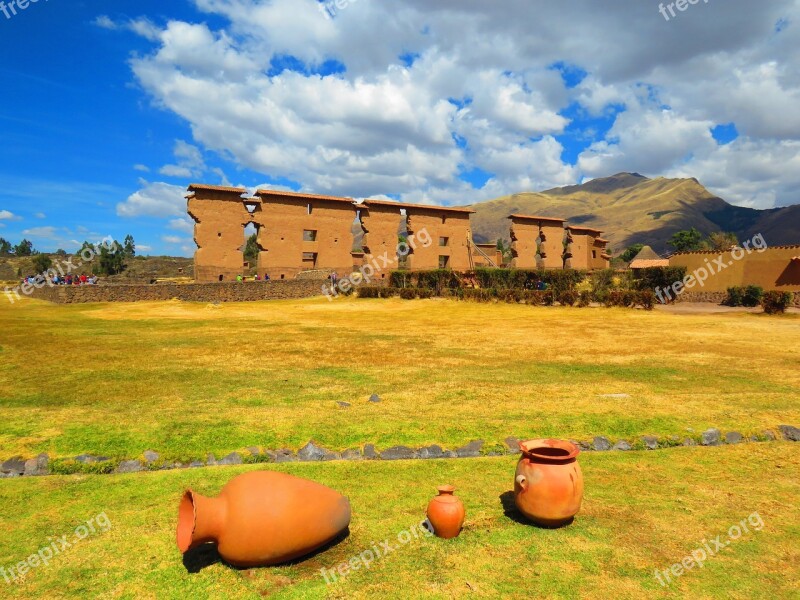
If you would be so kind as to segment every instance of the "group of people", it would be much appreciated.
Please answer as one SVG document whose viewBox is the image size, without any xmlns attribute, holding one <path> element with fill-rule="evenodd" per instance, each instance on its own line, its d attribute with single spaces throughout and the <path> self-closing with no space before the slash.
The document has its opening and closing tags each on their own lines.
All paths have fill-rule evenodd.
<svg viewBox="0 0 800 600">
<path fill-rule="evenodd" d="M 65 285 L 69 286 L 74 285 L 96 285 L 99 280 L 97 276 L 93 275 L 87 275 L 83 273 L 79 275 L 68 274 L 60 276 L 57 273 L 48 279 L 54 285 Z M 30 275 L 23 280 L 22 283 L 36 284 L 37 280 L 42 281 L 38 276 Z"/>
</svg>

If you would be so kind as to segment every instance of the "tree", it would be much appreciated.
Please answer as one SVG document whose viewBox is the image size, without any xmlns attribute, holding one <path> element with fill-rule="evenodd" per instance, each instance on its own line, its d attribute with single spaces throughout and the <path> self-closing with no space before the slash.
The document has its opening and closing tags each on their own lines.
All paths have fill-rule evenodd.
<svg viewBox="0 0 800 600">
<path fill-rule="evenodd" d="M 12 251 L 12 244 L 3 238 L 0 238 L 0 255 L 9 255 Z"/>
<path fill-rule="evenodd" d="M 738 239 L 736 234 L 728 232 L 718 232 L 709 234 L 709 244 L 712 250 L 722 252 L 730 250 L 733 247 L 738 245 Z"/>
<path fill-rule="evenodd" d="M 115 241 L 113 244 L 100 244 L 99 249 L 99 262 L 95 270 L 97 273 L 109 276 L 121 273 L 125 268 L 124 260 L 125 256 L 124 248 Z"/>
<path fill-rule="evenodd" d="M 496 246 L 501 253 L 503 264 L 511 261 L 513 257 L 510 244 L 506 244 L 506 243 L 502 238 L 498 238 Z"/>
<path fill-rule="evenodd" d="M 674 248 L 676 252 L 688 252 L 702 250 L 707 248 L 707 244 L 702 233 L 693 227 L 691 229 L 676 232 L 666 243 Z"/>
<path fill-rule="evenodd" d="M 52 260 L 48 255 L 44 254 L 39 254 L 34 257 L 33 264 L 35 273 L 44 273 L 49 270 L 52 266 Z"/>
<path fill-rule="evenodd" d="M 619 257 L 621 261 L 628 263 L 632 261 L 639 253 L 643 249 L 644 245 L 640 243 L 638 243 L 628 247 Z"/>
<path fill-rule="evenodd" d="M 63 249 L 58 249 L 55 254 L 58 256 L 62 257 L 66 257 L 67 256 L 67 252 Z"/>
<path fill-rule="evenodd" d="M 97 251 L 93 243 L 85 240 L 76 254 L 79 255 L 83 254 L 85 250 L 93 255 L 97 253 Z"/>
<path fill-rule="evenodd" d="M 129 233 L 124 240 L 123 246 L 124 256 L 127 258 L 132 258 L 136 256 L 136 247 L 134 239 Z"/>
<path fill-rule="evenodd" d="M 24 238 L 19 244 L 14 247 L 14 254 L 19 257 L 29 257 L 35 255 L 36 251 L 34 250 L 32 242 Z"/>
<path fill-rule="evenodd" d="M 244 254 L 244 259 L 249 262 L 253 263 L 257 262 L 260 249 L 257 242 L 257 233 L 255 233 L 248 237 L 245 245 Z"/>
</svg>

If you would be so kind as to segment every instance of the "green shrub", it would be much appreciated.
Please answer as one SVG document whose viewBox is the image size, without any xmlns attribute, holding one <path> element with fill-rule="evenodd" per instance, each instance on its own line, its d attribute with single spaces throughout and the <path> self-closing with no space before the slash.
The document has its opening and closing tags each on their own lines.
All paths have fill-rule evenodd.
<svg viewBox="0 0 800 600">
<path fill-rule="evenodd" d="M 793 301 L 793 296 L 791 292 L 769 291 L 764 294 L 761 300 L 761 304 L 766 314 L 781 314 L 785 313 L 786 309 L 792 305 Z"/>
<path fill-rule="evenodd" d="M 418 290 L 414 288 L 400 288 L 399 293 L 401 299 L 410 300 L 416 299 Z"/>
<path fill-rule="evenodd" d="M 664 290 L 672 287 L 675 282 L 682 281 L 686 275 L 687 267 L 650 267 L 652 268 L 641 269 L 638 273 L 638 277 L 635 282 L 635 288 L 640 291 L 648 289 L 654 291 L 658 289 Z"/>
<path fill-rule="evenodd" d="M 360 298 L 380 298 L 381 288 L 377 287 L 369 286 L 363 286 L 358 288 L 357 295 Z"/>
<path fill-rule="evenodd" d="M 639 293 L 639 303 L 645 310 L 649 311 L 653 311 L 656 301 L 656 297 L 653 291 L 649 290 L 644 290 Z"/>
<path fill-rule="evenodd" d="M 742 306 L 743 296 L 743 287 L 731 287 L 727 289 L 727 294 L 726 298 L 722 303 L 727 306 L 734 307 Z"/>
<path fill-rule="evenodd" d="M 589 307 L 591 299 L 591 292 L 583 290 L 579 294 L 577 306 L 581 308 Z"/>
<path fill-rule="evenodd" d="M 428 299 L 432 298 L 436 295 L 435 290 L 428 288 L 421 288 L 417 290 L 418 299 Z"/>
<path fill-rule="evenodd" d="M 563 306 L 574 306 L 578 300 L 578 295 L 575 291 L 568 290 L 561 292 L 558 296 L 558 302 Z"/>
<path fill-rule="evenodd" d="M 415 287 L 413 273 L 409 271 L 391 271 L 389 281 L 391 287 L 398 288 Z"/>
<path fill-rule="evenodd" d="M 723 304 L 734 307 L 742 306 L 747 307 L 754 307 L 759 306 L 764 295 L 764 290 L 759 286 L 751 285 L 746 287 L 732 287 L 727 289 L 727 296 Z"/>
<path fill-rule="evenodd" d="M 764 295 L 764 290 L 760 286 L 750 285 L 745 288 L 742 297 L 742 306 L 749 307 L 755 307 L 759 306 Z"/>
<path fill-rule="evenodd" d="M 555 292 L 552 290 L 547 290 L 540 292 L 541 302 L 544 306 L 552 306 L 555 302 Z"/>
<path fill-rule="evenodd" d="M 400 291 L 396 288 L 390 287 L 383 287 L 378 289 L 378 293 L 380 298 L 392 298 L 398 295 Z"/>
</svg>

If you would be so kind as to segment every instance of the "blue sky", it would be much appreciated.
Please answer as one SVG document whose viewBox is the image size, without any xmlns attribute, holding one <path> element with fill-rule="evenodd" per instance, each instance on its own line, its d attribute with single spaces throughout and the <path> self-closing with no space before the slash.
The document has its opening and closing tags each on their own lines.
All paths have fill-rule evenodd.
<svg viewBox="0 0 800 600">
<path fill-rule="evenodd" d="M 535 20 L 529 3 L 512 0 L 501 10 L 492 6 L 472 8 L 447 0 L 431 11 L 423 1 L 400 0 L 392 11 L 375 0 L 351 0 L 329 20 L 312 0 L 38 1 L 8 18 L 0 10 L 0 136 L 0 236 L 15 242 L 26 236 L 41 250 L 72 249 L 82 240 L 133 234 L 144 253 L 191 255 L 193 244 L 181 194 L 190 181 L 287 188 L 360 197 L 381 196 L 414 202 L 464 204 L 521 191 L 536 191 L 624 171 L 637 171 L 649 176 L 696 177 L 721 196 L 736 204 L 765 208 L 797 202 L 798 178 L 800 151 L 799 83 L 796 70 L 798 2 L 776 0 L 757 10 L 738 0 L 724 6 L 698 5 L 668 23 L 657 13 L 658 4 L 631 0 L 626 9 L 600 9 L 587 0 L 550 5 L 536 0 Z M 779 120 L 775 115 L 788 107 L 795 112 Z"/>
</svg>

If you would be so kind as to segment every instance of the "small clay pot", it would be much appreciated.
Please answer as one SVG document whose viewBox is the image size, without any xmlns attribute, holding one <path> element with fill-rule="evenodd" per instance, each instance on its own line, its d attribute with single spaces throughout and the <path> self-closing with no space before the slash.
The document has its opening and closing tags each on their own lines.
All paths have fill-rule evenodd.
<svg viewBox="0 0 800 600">
<path fill-rule="evenodd" d="M 350 501 L 334 490 L 315 482 L 282 473 L 269 471 L 255 471 L 235 477 L 224 486 L 217 498 L 207 498 L 190 490 L 185 493 L 180 503 L 177 530 L 177 546 L 182 553 L 206 543 L 216 543 L 219 554 L 227 563 L 239 567 L 253 567 L 280 564 L 307 555 L 334 539 L 348 528 L 351 517 Z"/>
<path fill-rule="evenodd" d="M 445 539 L 451 539 L 456 537 L 460 534 L 465 518 L 465 509 L 460 499 L 454 496 L 455 487 L 451 485 L 437 487 L 439 494 L 430 501 L 427 510 L 427 516 L 434 529 L 435 536 Z"/>
<path fill-rule="evenodd" d="M 581 469 L 576 460 L 580 450 L 577 446 L 567 441 L 548 439 L 538 439 L 519 443 L 520 448 L 523 454 L 518 463 L 515 476 L 515 502 L 519 510 L 529 519 L 535 523 L 545 527 L 558 527 L 570 523 L 580 510 L 584 487 Z"/>
</svg>

